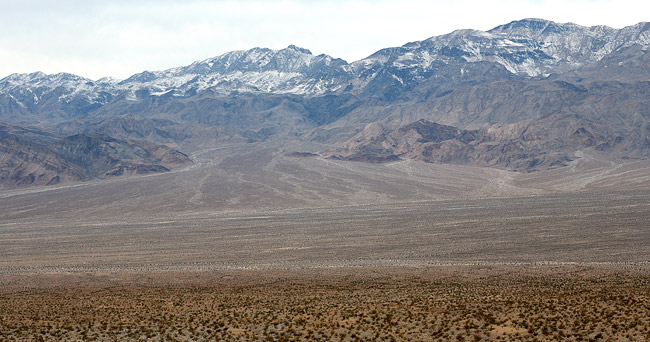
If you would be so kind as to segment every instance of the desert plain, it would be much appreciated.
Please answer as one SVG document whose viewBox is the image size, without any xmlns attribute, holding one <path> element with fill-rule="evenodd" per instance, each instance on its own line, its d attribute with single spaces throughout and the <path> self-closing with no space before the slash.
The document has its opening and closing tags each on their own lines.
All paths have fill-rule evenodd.
<svg viewBox="0 0 650 342">
<path fill-rule="evenodd" d="M 2 190 L 0 198 L 0 341 L 428 341 L 480 341 L 484 340 L 561 341 L 644 341 L 650 339 L 650 190 L 646 161 L 614 162 L 583 157 L 565 168 L 529 173 L 493 169 L 403 161 L 386 164 L 345 162 L 316 157 L 296 158 L 273 149 L 248 149 L 244 151 L 214 149 L 194 152 L 192 166 L 157 175 L 111 179 L 60 186 Z"/>
</svg>

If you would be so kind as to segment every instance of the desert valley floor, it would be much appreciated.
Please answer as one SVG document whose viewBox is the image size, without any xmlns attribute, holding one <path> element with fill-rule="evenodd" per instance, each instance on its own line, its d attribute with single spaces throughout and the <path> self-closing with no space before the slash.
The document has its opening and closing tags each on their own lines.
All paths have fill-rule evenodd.
<svg viewBox="0 0 650 342">
<path fill-rule="evenodd" d="M 1 190 L 0 199 L 0 341 L 39 340 L 243 340 L 320 340 L 324 341 L 391 340 L 645 340 L 650 337 L 650 229 L 650 162 L 630 160 L 621 162 L 591 158 L 587 151 L 567 168 L 529 173 L 404 161 L 382 165 L 288 156 L 274 148 L 248 148 L 244 151 L 214 149 L 193 153 L 194 165 L 165 174 L 87 182 L 63 186 Z"/>
</svg>

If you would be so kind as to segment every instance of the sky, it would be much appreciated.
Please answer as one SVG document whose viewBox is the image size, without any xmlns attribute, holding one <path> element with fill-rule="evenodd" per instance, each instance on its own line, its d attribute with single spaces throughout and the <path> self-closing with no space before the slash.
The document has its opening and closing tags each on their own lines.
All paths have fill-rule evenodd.
<svg viewBox="0 0 650 342">
<path fill-rule="evenodd" d="M 650 20 L 650 3 L 646 0 L 499 0 L 472 1 L 468 0 L 403 0 L 397 1 L 371 0 L 242 0 L 238 1 L 218 0 L 113 0 L 0 0 L 0 78 L 16 73 L 29 73 L 37 71 L 48 73 L 68 72 L 93 79 L 109 76 L 121 79 L 145 70 L 160 70 L 185 65 L 231 51 L 262 47 L 280 49 L 292 44 L 308 49 L 315 54 L 323 53 L 352 62 L 363 58 L 382 48 L 401 45 L 460 29 L 488 30 L 496 26 L 524 18 L 542 18 L 561 23 L 570 22 L 586 26 L 603 25 L 619 28 Z"/>
</svg>

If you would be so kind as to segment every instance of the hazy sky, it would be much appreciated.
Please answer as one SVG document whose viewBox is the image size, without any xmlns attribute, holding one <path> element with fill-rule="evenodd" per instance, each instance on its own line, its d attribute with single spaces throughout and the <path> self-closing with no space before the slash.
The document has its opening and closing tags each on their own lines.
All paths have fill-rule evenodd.
<svg viewBox="0 0 650 342">
<path fill-rule="evenodd" d="M 259 0 L 225 1 L 188 0 L 184 1 L 156 0 L 75 1 L 71 0 L 0 0 L 0 78 L 15 73 L 42 71 L 47 73 L 68 72 L 95 79 L 105 76 L 125 78 L 134 73 L 146 70 L 159 70 L 188 64 L 234 50 L 248 49 L 257 46 L 278 49 L 294 44 L 309 49 L 315 54 L 325 53 L 351 62 L 363 58 L 384 47 L 396 46 L 463 28 L 486 30 L 513 20 L 533 17 L 562 22 L 572 22 L 586 26 L 603 24 L 618 28 L 650 20 L 648 0 L 614 0 L 476 1 L 464 0 L 336 1 Z"/>
</svg>

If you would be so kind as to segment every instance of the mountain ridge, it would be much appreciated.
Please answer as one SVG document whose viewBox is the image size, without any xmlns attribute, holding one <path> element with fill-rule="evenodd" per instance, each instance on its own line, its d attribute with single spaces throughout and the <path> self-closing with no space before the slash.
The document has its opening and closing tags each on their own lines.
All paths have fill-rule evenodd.
<svg viewBox="0 0 650 342">
<path fill-rule="evenodd" d="M 650 24 L 643 22 L 619 29 L 603 26 L 583 26 L 532 18 L 501 24 L 487 31 L 464 29 L 380 50 L 354 63 L 291 45 L 283 49 L 255 48 L 230 52 L 171 69 L 137 73 L 124 80 L 104 78 L 95 81 L 67 73 L 48 75 L 43 73 L 13 74 L 0 80 L 0 121 L 19 126 L 37 126 L 64 136 L 100 134 L 119 139 L 143 139 L 189 152 L 207 148 L 264 142 L 291 147 L 296 141 L 321 147 L 304 152 L 335 156 L 340 159 L 373 161 L 409 159 L 440 163 L 454 163 L 521 170 L 562 167 L 581 149 L 591 149 L 610 158 L 648 158 L 650 149 L 646 136 L 650 118 Z M 414 129 L 445 132 L 444 127 L 469 135 L 437 141 L 422 136 Z M 359 135 L 370 123 L 387 131 L 367 141 Z"/>
<path fill-rule="evenodd" d="M 493 38 L 503 34 L 498 42 L 504 48 L 509 43 L 516 47 L 520 42 L 505 42 L 512 38 L 523 38 L 522 32 L 528 32 L 528 38 L 536 38 L 542 42 L 553 41 L 555 47 L 567 44 L 554 40 L 556 33 L 577 32 L 595 39 L 610 39 L 601 42 L 608 53 L 618 48 L 637 44 L 650 46 L 650 23 L 643 22 L 617 29 L 602 25 L 588 27 L 570 23 L 556 23 L 545 19 L 527 18 L 497 26 L 487 31 L 468 29 L 461 29 L 437 36 L 433 36 L 423 40 L 407 43 L 401 46 L 381 49 L 358 61 L 350 62 L 323 54 L 315 56 L 307 49 L 291 45 L 286 48 L 277 50 L 255 47 L 248 50 L 236 50 L 202 60 L 198 60 L 188 65 L 157 71 L 144 71 L 133 75 L 123 80 L 112 79 L 108 77 L 94 80 L 67 73 L 60 73 L 49 75 L 39 72 L 27 74 L 11 74 L 0 80 L 0 90 L 5 90 L 7 82 L 15 81 L 25 76 L 45 78 L 76 78 L 80 81 L 88 81 L 101 84 L 115 84 L 146 83 L 163 76 L 201 75 L 211 71 L 217 71 L 223 74 L 234 71 L 259 71 L 299 72 L 303 67 L 321 63 L 345 69 L 363 69 L 363 65 L 370 64 L 388 52 L 404 49 L 408 50 L 428 44 L 441 42 L 446 43 L 458 37 Z M 594 54 L 595 61 L 602 58 L 603 53 L 597 50 Z M 441 56 L 453 57 L 452 51 L 442 51 Z M 544 46 L 529 42 L 532 47 L 539 48 Z M 530 30 L 536 26 L 543 26 L 543 30 Z M 463 52 L 473 52 L 469 49 Z M 296 63 L 281 63 L 289 61 Z M 503 66 L 509 66 L 504 62 Z"/>
</svg>

